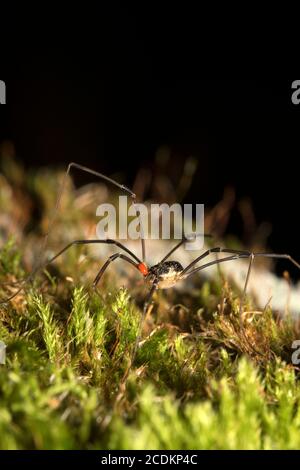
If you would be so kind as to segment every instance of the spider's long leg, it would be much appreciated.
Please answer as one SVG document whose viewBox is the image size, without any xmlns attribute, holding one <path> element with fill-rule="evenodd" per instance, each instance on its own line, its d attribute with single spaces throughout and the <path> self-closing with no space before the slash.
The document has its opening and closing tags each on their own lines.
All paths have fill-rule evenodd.
<svg viewBox="0 0 300 470">
<path fill-rule="evenodd" d="M 200 271 L 212 266 L 226 262 L 241 259 L 250 259 L 250 261 L 245 284 L 243 292 L 243 298 L 241 304 L 241 308 L 242 310 L 243 301 L 246 295 L 252 269 L 253 265 L 254 259 L 259 257 L 263 258 L 280 259 L 285 259 L 289 261 L 293 264 L 300 270 L 300 264 L 294 259 L 290 255 L 284 254 L 260 253 L 252 253 L 245 251 L 231 250 L 218 248 L 214 248 L 216 249 L 209 250 L 196 260 L 187 267 L 181 274 L 181 278 L 186 278 Z M 228 257 L 210 262 L 196 268 L 191 271 L 190 270 L 195 264 L 205 257 L 212 253 L 217 253 L 224 253 L 233 254 L 233 256 Z"/>
<path fill-rule="evenodd" d="M 208 250 L 204 253 L 198 257 L 192 262 L 182 271 L 181 275 L 184 276 L 189 273 L 191 268 L 207 257 L 211 254 L 216 253 L 224 253 L 240 255 L 244 255 L 248 257 L 252 254 L 249 252 L 234 250 L 223 249 L 219 247 L 217 247 Z M 217 260 L 215 264 L 218 264 L 218 260 Z"/>
<path fill-rule="evenodd" d="M 116 246 L 122 249 L 135 259 L 137 263 L 141 263 L 138 257 L 126 247 L 119 242 L 111 239 L 105 240 L 77 240 L 70 243 L 66 246 L 59 252 L 49 260 L 42 265 L 38 266 L 23 282 L 21 287 L 13 295 L 8 298 L 4 300 L 0 301 L 0 305 L 8 302 L 17 296 L 24 288 L 26 284 L 32 280 L 35 275 L 41 270 L 44 269 L 53 262 L 59 257 L 72 247 L 76 245 L 80 245 L 103 244 L 111 244 Z"/>
<path fill-rule="evenodd" d="M 70 243 L 57 254 L 48 261 L 47 260 L 47 265 L 48 265 L 54 261 L 64 253 L 70 248 L 75 245 L 102 244 L 111 244 L 116 246 L 122 249 L 135 259 L 137 263 L 141 263 L 140 259 L 131 251 L 126 247 L 124 245 L 117 241 L 112 239 L 101 240 L 95 239 L 97 240 L 77 240 Z"/>
<path fill-rule="evenodd" d="M 245 252 L 236 250 L 223 249 L 219 248 L 214 248 L 216 249 L 209 250 L 196 260 L 187 267 L 180 275 L 184 278 L 190 277 L 189 276 L 207 268 L 224 262 L 231 261 L 239 259 L 248 259 L 252 257 L 257 258 L 259 257 L 275 259 L 285 259 L 291 262 L 300 270 L 300 264 L 294 259 L 290 255 L 282 254 L 258 253 Z M 188 270 L 205 257 L 212 253 L 220 253 L 235 254 L 229 257 L 217 260 L 211 262 L 198 267 L 190 271 Z"/>
<path fill-rule="evenodd" d="M 138 269 L 138 264 L 132 260 L 132 259 L 127 256 L 120 253 L 116 253 L 108 258 L 108 259 L 105 263 L 101 268 L 96 277 L 93 283 L 93 287 L 96 287 L 97 285 L 100 281 L 107 268 L 108 268 L 111 263 L 117 259 L 121 259 L 131 264 L 137 269 Z"/>
<path fill-rule="evenodd" d="M 42 253 L 44 252 L 48 241 L 49 235 L 51 231 L 55 221 L 57 213 L 59 208 L 68 177 L 72 168 L 75 168 L 79 170 L 95 176 L 114 185 L 115 186 L 124 191 L 131 197 L 134 205 L 136 204 L 137 195 L 126 186 L 117 182 L 103 174 L 94 170 L 79 164 L 71 162 L 68 166 L 60 189 L 54 210 L 50 221 L 48 230 L 43 243 Z M 138 210 L 139 221 L 141 233 L 141 237 L 142 255 L 143 261 L 145 261 L 145 242 L 141 217 L 140 213 Z"/>
<path fill-rule="evenodd" d="M 191 234 L 193 235 L 184 236 L 182 240 L 176 245 L 175 245 L 169 253 L 162 259 L 160 263 L 163 263 L 176 251 L 185 243 L 188 241 L 190 241 L 194 238 L 200 237 L 201 236 L 207 238 L 212 238 L 212 235 L 208 234 Z"/>
<path fill-rule="evenodd" d="M 249 282 L 252 269 L 255 257 L 254 253 L 253 255 L 252 253 L 249 259 L 249 265 L 245 283 L 241 299 L 240 304 L 240 310 L 239 308 L 240 317 L 240 319 L 243 312 L 243 308 L 246 297 L 247 289 Z"/>
</svg>

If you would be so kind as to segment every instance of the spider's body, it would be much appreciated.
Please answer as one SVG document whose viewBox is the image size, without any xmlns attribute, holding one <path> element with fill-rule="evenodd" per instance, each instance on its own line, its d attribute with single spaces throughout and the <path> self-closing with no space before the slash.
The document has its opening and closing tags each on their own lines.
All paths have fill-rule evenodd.
<svg viewBox="0 0 300 470">
<path fill-rule="evenodd" d="M 150 268 L 145 278 L 147 283 L 151 285 L 156 282 L 157 288 L 160 289 L 168 289 L 173 287 L 176 285 L 180 278 L 183 268 L 181 264 L 175 261 L 171 261 L 167 262 L 164 262 L 160 264 L 154 266 Z"/>
</svg>

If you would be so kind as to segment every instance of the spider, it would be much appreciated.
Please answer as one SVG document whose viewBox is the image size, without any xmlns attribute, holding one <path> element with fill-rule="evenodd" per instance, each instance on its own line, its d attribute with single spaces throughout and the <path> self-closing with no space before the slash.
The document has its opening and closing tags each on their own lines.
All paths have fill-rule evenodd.
<svg viewBox="0 0 300 470">
<path fill-rule="evenodd" d="M 149 288 L 148 294 L 145 300 L 141 320 L 141 326 L 146 315 L 154 294 L 158 289 L 168 289 L 174 287 L 177 283 L 186 279 L 209 267 L 236 260 L 245 259 L 249 259 L 249 265 L 242 297 L 240 304 L 240 313 L 242 312 L 243 300 L 245 298 L 254 260 L 257 258 L 263 258 L 284 259 L 288 260 L 300 270 L 300 264 L 295 261 L 290 255 L 270 253 L 253 253 L 249 251 L 236 250 L 217 247 L 208 249 L 184 268 L 178 261 L 170 260 L 171 256 L 185 243 L 189 240 L 191 240 L 191 236 L 184 236 L 180 242 L 168 252 L 164 258 L 157 264 L 153 266 L 149 266 L 146 261 L 146 250 L 145 241 L 140 217 L 141 248 L 142 254 L 141 259 L 123 244 L 116 240 L 110 239 L 98 240 L 76 240 L 70 243 L 48 261 L 39 264 L 25 280 L 21 281 L 22 285 L 17 292 L 0 303 L 7 303 L 15 297 L 24 289 L 24 285 L 33 278 L 36 273 L 50 264 L 72 247 L 76 245 L 90 245 L 107 244 L 117 247 L 120 251 L 110 256 L 98 272 L 93 283 L 93 287 L 96 288 L 108 267 L 115 261 L 120 259 L 137 269 L 144 279 Z M 93 175 L 112 184 L 126 193 L 132 198 L 133 204 L 136 204 L 137 197 L 129 188 L 98 172 L 76 163 L 70 163 L 65 174 L 64 180 L 58 197 L 53 217 L 50 223 L 48 231 L 43 244 L 42 252 L 46 251 L 45 250 L 49 234 L 54 222 L 57 211 L 59 207 L 66 180 L 72 168 L 74 168 Z M 212 254 L 222 254 L 229 255 L 222 259 L 218 259 L 199 265 L 200 262 L 207 259 Z M 195 235 L 194 233 L 193 238 L 201 234 Z M 203 235 L 209 238 L 210 235 Z"/>
</svg>

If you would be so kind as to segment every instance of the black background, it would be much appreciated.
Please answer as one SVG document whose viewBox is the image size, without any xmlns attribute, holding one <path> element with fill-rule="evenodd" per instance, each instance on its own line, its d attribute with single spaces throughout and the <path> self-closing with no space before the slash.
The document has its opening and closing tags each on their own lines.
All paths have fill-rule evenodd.
<svg viewBox="0 0 300 470">
<path fill-rule="evenodd" d="M 183 161 L 192 154 L 200 161 L 193 186 L 188 195 L 189 201 L 213 205 L 221 198 L 225 187 L 231 185 L 235 187 L 239 198 L 246 196 L 251 198 L 258 221 L 270 221 L 273 229 L 268 245 L 277 252 L 288 252 L 300 259 L 298 216 L 299 173 L 297 165 L 300 148 L 300 106 L 293 105 L 291 101 L 293 79 L 262 78 L 240 79 L 240 73 L 230 74 L 233 78 L 205 78 L 210 75 L 200 62 L 202 44 L 185 54 L 181 48 L 181 32 L 175 30 L 162 40 L 163 22 L 143 24 L 130 12 L 119 11 L 109 18 L 109 27 L 90 43 L 70 41 L 47 49 L 23 48 L 20 44 L 8 50 L 8 57 L 13 58 L 14 71 L 4 66 L 0 78 L 7 84 L 7 105 L 0 107 L 0 140 L 11 139 L 15 144 L 18 157 L 26 167 L 50 164 L 65 164 L 71 161 L 82 163 L 108 174 L 121 171 L 126 173 L 129 186 L 140 166 L 151 164 L 158 148 L 164 145 L 169 146 L 176 161 Z M 225 77 L 230 73 L 224 70 Z"/>
</svg>

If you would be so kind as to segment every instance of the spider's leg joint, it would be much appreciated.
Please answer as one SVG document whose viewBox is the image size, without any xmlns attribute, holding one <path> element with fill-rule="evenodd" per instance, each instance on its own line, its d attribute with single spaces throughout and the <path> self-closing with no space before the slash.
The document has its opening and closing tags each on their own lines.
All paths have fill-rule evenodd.
<svg viewBox="0 0 300 470">
<path fill-rule="evenodd" d="M 146 264 L 144 263 L 139 263 L 137 266 L 138 270 L 144 275 L 142 276 L 147 276 L 149 272 L 149 270 Z"/>
</svg>

